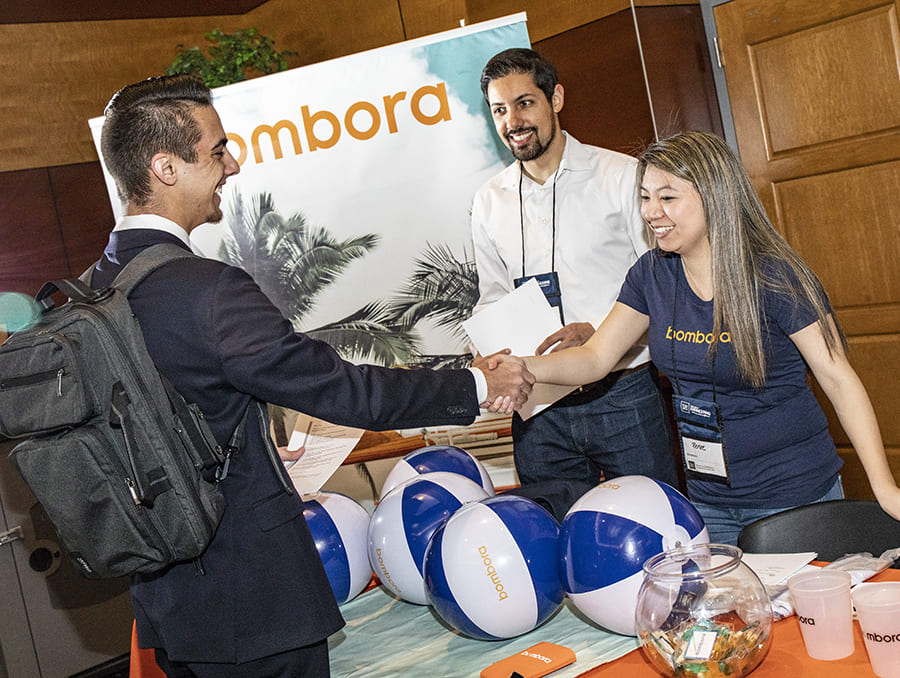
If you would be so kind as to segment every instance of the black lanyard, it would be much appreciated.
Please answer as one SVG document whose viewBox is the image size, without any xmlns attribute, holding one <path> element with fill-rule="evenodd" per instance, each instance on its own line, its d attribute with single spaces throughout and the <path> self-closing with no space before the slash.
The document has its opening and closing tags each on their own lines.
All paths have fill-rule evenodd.
<svg viewBox="0 0 900 678">
<path fill-rule="evenodd" d="M 686 471 L 689 477 L 731 485 L 728 473 L 723 419 L 720 407 L 717 402 L 715 367 L 717 351 L 712 352 L 712 383 L 713 399 L 712 403 L 699 398 L 681 395 L 681 387 L 675 356 L 677 305 L 680 288 L 680 272 L 676 271 L 675 293 L 671 329 L 671 359 L 676 392 L 673 396 L 674 415 L 681 438 Z"/>
<path fill-rule="evenodd" d="M 673 305 L 673 310 L 671 326 L 672 330 L 672 336 L 670 344 L 673 374 L 678 395 L 682 394 L 675 356 L 677 303 L 680 285 L 680 272 L 676 270 L 675 291 Z M 715 373 L 716 351 L 713 352 L 712 361 L 712 380 L 713 402 L 717 404 L 717 395 Z M 683 270 L 683 262 L 679 259 L 681 269 Z M 714 341 L 717 338 L 713 337 Z"/>
<path fill-rule="evenodd" d="M 524 212 L 522 187 L 524 175 L 524 166 L 520 160 L 520 173 L 518 191 L 520 214 L 521 247 L 522 257 L 522 278 L 526 278 L 525 251 Z M 552 188 L 552 237 L 551 260 L 551 272 L 555 271 L 555 245 L 556 223 L 556 192 L 557 180 L 561 169 L 558 167 L 555 173 Z"/>
</svg>

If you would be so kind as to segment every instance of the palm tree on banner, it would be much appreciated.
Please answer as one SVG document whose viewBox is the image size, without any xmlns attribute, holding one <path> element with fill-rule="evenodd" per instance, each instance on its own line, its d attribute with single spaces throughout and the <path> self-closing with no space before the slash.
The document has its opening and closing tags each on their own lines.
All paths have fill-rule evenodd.
<svg viewBox="0 0 900 678">
<path fill-rule="evenodd" d="M 276 211 L 272 194 L 261 193 L 246 201 L 240 193 L 235 192 L 220 253 L 221 260 L 242 268 L 255 280 L 262 290 L 298 331 L 327 342 L 345 359 L 362 359 L 384 365 L 409 362 L 418 357 L 419 336 L 412 328 L 397 321 L 387 304 L 376 302 L 368 303 L 349 316 L 317 328 L 303 328 L 304 318 L 314 306 L 317 298 L 354 260 L 362 258 L 378 244 L 379 235 L 369 234 L 339 242 L 323 228 L 310 227 L 302 212 L 285 218 Z M 282 446 L 288 443 L 288 429 L 293 428 L 292 413 L 283 407 L 270 405 L 269 411 L 276 443 Z M 374 499 L 378 494 L 374 479 L 365 464 L 355 464 L 356 470 L 368 484 Z"/>
<path fill-rule="evenodd" d="M 407 327 L 413 327 L 421 320 L 428 319 L 455 339 L 465 342 L 466 336 L 461 323 L 470 317 L 479 297 L 477 272 L 474 259 L 458 260 L 447 245 L 434 245 L 429 243 L 424 253 L 415 263 L 415 268 L 408 282 L 389 303 L 395 322 Z M 468 353 L 457 356 L 433 356 L 429 362 L 429 366 L 467 366 L 472 358 Z"/>
<path fill-rule="evenodd" d="M 384 303 L 376 302 L 368 303 L 351 315 L 318 328 L 303 328 L 303 321 L 323 291 L 341 275 L 353 260 L 362 258 L 378 244 L 379 236 L 372 233 L 338 242 L 325 228 L 310 226 L 302 212 L 286 218 L 276 211 L 272 194 L 262 193 L 247 201 L 237 192 L 227 218 L 228 227 L 220 251 L 222 260 L 244 269 L 297 330 L 327 342 L 346 359 L 361 359 L 386 365 L 406 362 L 418 356 L 418 336 L 413 329 L 398 322 Z"/>
</svg>

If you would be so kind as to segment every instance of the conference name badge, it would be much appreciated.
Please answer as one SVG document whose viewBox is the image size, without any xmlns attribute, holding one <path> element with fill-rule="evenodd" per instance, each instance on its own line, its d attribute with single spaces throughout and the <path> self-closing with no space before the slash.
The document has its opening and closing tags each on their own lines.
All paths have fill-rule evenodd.
<svg viewBox="0 0 900 678">
<path fill-rule="evenodd" d="M 691 477 L 729 484 L 721 412 L 718 403 L 676 395 L 673 398 L 676 422 L 678 427 L 686 473 Z"/>
</svg>

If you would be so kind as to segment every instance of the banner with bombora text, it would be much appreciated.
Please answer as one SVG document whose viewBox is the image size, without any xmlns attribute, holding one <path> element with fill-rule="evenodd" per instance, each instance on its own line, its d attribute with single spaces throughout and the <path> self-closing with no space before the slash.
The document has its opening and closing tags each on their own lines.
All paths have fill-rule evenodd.
<svg viewBox="0 0 900 678">
<path fill-rule="evenodd" d="M 349 360 L 390 365 L 448 365 L 460 362 L 467 344 L 461 326 L 477 300 L 477 283 L 470 234 L 470 205 L 476 189 L 513 159 L 496 135 L 480 89 L 480 71 L 490 57 L 505 48 L 530 46 L 524 13 L 214 89 L 214 101 L 229 140 L 229 149 L 242 167 L 227 183 L 222 198 L 223 221 L 198 227 L 190 236 L 197 252 L 245 268 L 297 329 L 328 342 Z M 98 149 L 102 117 L 89 121 Z M 121 213 L 113 184 L 106 175 L 115 213 Z"/>
</svg>

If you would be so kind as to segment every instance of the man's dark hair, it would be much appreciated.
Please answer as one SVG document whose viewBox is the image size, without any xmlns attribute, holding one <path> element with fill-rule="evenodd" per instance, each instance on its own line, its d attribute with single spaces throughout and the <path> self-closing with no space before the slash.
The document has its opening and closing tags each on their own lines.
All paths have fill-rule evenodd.
<svg viewBox="0 0 900 678">
<path fill-rule="evenodd" d="M 485 100 L 488 104 L 488 85 L 494 80 L 514 74 L 527 74 L 531 76 L 535 83 L 543 92 L 550 102 L 559 77 L 553 63 L 533 50 L 524 48 L 510 48 L 497 54 L 488 61 L 482 71 L 480 83 Z"/>
<path fill-rule="evenodd" d="M 115 94 L 106 106 L 101 137 L 101 150 L 106 167 L 115 180 L 120 200 L 138 205 L 145 205 L 150 196 L 150 180 L 148 171 L 152 157 L 159 152 L 171 153 L 189 163 L 197 162 L 195 147 L 203 135 L 194 117 L 194 109 L 200 106 L 212 106 L 211 90 L 194 76 L 177 75 L 152 78 L 124 87 Z"/>
</svg>

